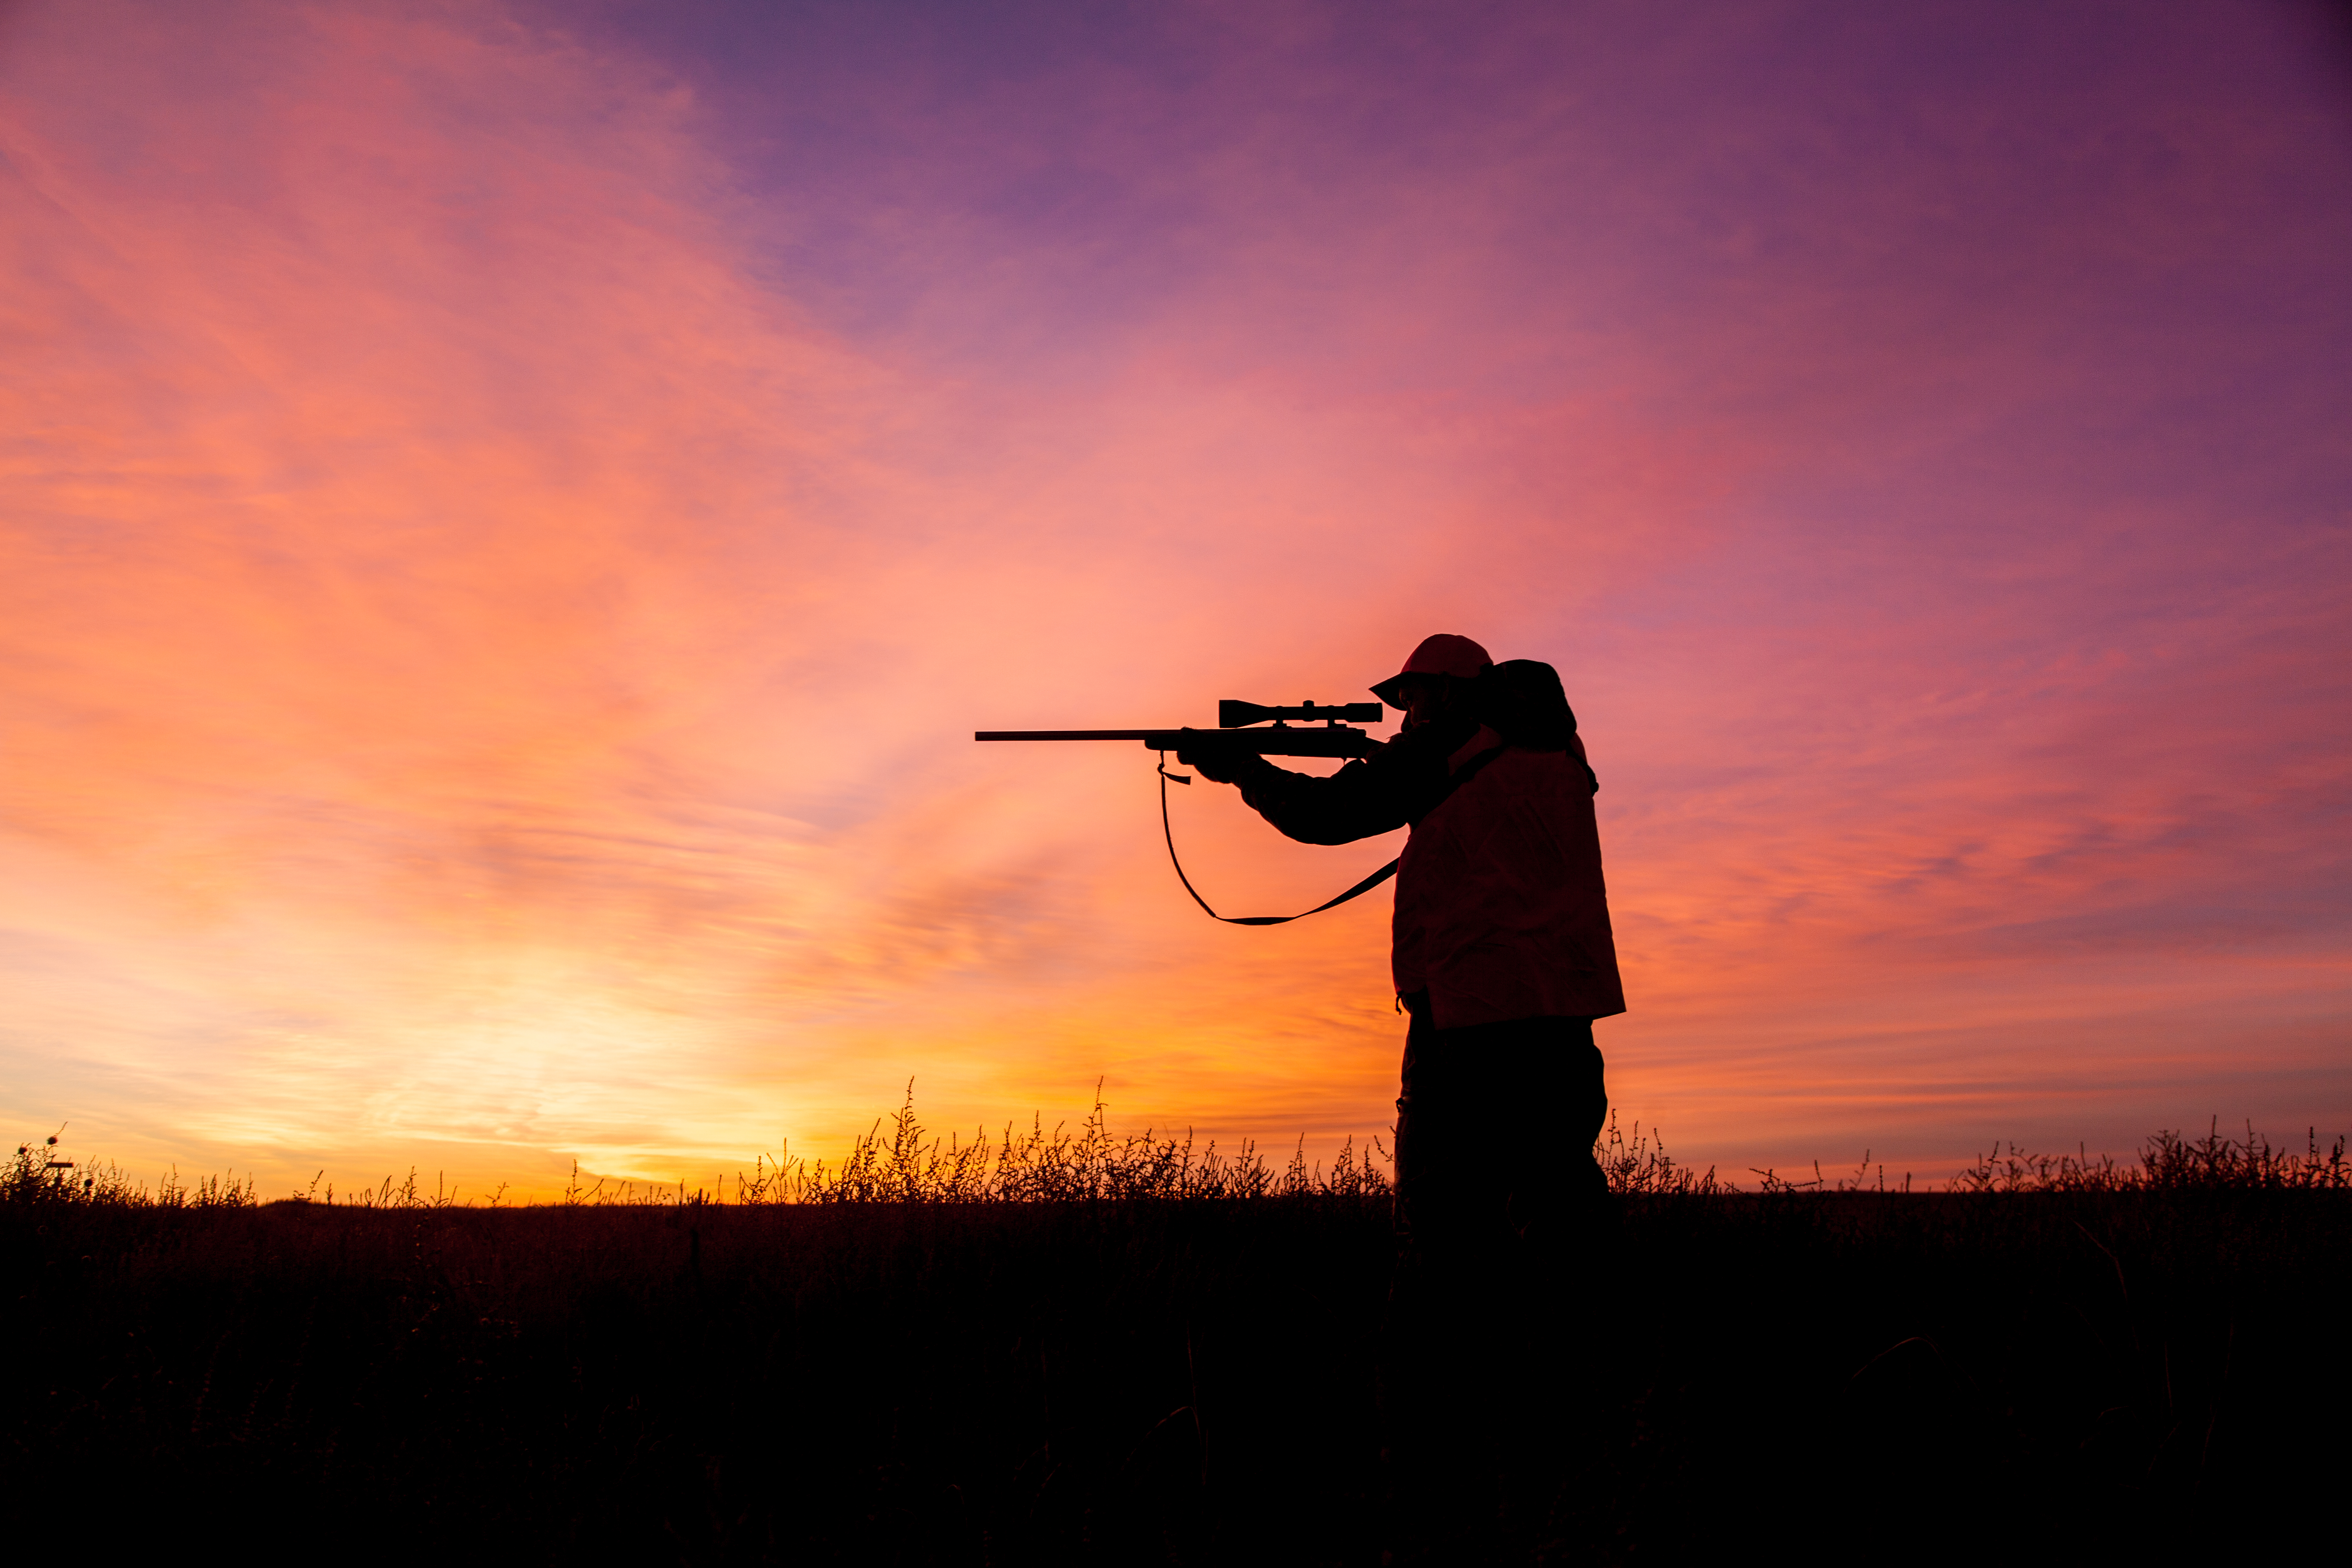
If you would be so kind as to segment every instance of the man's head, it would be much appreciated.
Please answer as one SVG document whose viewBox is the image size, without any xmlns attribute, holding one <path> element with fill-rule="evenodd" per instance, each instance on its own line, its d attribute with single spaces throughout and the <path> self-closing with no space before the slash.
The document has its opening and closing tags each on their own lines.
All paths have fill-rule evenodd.
<svg viewBox="0 0 2352 1568">
<path fill-rule="evenodd" d="M 1494 664 L 1486 650 L 1470 638 L 1452 634 L 1440 634 L 1425 638 L 1408 658 L 1400 673 L 1370 688 L 1385 703 L 1406 711 L 1404 728 L 1411 729 L 1426 722 L 1452 704 L 1458 683 L 1475 679 Z"/>
</svg>

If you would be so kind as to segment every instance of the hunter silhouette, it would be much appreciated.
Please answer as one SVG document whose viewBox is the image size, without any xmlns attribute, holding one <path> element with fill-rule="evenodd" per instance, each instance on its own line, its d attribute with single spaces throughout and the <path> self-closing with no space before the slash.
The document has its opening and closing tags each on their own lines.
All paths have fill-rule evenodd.
<svg viewBox="0 0 2352 1568">
<path fill-rule="evenodd" d="M 1559 1411 L 1534 1390 L 1554 1387 L 1577 1300 L 1566 1267 L 1610 1218 L 1606 1183 L 1591 1154 L 1608 1107 L 1593 1020 L 1625 1011 L 1606 900 L 1593 802 L 1598 786 L 1556 670 L 1536 660 L 1496 663 L 1468 637 L 1442 634 L 1423 640 L 1399 673 L 1371 689 L 1406 716 L 1395 740 L 1327 778 L 1292 773 L 1256 756 L 1187 754 L 1180 759 L 1207 778 L 1238 785 L 1248 804 L 1287 837 L 1332 845 L 1410 826 L 1396 878 L 1392 964 L 1398 1001 L 1409 1016 L 1397 1105 L 1395 1213 L 1400 1251 L 1383 1384 L 1402 1531 L 1441 1558 L 1474 1549 L 1458 1532 L 1484 1506 L 1473 1490 Z"/>
</svg>

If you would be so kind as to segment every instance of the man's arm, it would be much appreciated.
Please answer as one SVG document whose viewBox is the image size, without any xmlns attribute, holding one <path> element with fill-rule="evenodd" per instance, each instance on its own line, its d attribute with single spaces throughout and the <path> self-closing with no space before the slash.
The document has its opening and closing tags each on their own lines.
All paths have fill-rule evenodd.
<svg viewBox="0 0 2352 1568">
<path fill-rule="evenodd" d="M 1440 720 L 1397 736 L 1367 759 L 1354 761 L 1327 778 L 1284 770 L 1256 754 L 1184 754 L 1178 759 L 1210 779 L 1239 785 L 1247 803 L 1286 837 L 1314 845 L 1339 845 L 1394 830 L 1416 820 L 1444 796 L 1449 775 L 1446 761 L 1478 728 L 1475 720 Z"/>
</svg>

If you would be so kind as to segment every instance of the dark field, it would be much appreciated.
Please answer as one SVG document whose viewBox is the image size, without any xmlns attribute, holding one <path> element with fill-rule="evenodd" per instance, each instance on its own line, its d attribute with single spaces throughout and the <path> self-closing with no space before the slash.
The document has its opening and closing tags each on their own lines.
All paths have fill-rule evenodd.
<svg viewBox="0 0 2352 1568">
<path fill-rule="evenodd" d="M 1391 1248 L 1384 1202 L 1359 1191 L 1230 1198 L 485 1208 L 110 1202 L 22 1174 L 1 1210 L 10 1542 L 106 1555 L 146 1537 L 268 1557 L 439 1554 L 660 1562 L 1378 1563 L 1383 1534 L 1377 1376 Z M 1622 1197 L 1623 1228 L 1547 1313 L 1570 1375 L 1532 1398 L 1538 1420 L 1496 1466 L 1487 1561 L 1580 1563 L 1751 1559 L 1777 1547 L 1815 1557 L 1933 1562 L 2066 1551 L 2086 1560 L 2209 1542 L 2244 1552 L 2339 1518 L 2346 1473 L 2352 1194 L 2316 1160 L 2288 1187 L 2234 1159 L 2236 1173 L 1979 1169 L 1974 1192 L 1725 1194 L 1681 1175 Z"/>
</svg>

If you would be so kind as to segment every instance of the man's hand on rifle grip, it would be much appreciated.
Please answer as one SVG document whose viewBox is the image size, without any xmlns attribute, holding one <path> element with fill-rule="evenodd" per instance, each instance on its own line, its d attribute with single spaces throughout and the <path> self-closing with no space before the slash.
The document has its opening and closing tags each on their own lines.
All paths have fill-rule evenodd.
<svg viewBox="0 0 2352 1568">
<path fill-rule="evenodd" d="M 1220 749 L 1194 752 L 1179 752 L 1178 764 L 1191 767 L 1202 776 L 1214 782 L 1231 784 L 1238 780 L 1255 758 L 1252 753 Z"/>
</svg>

